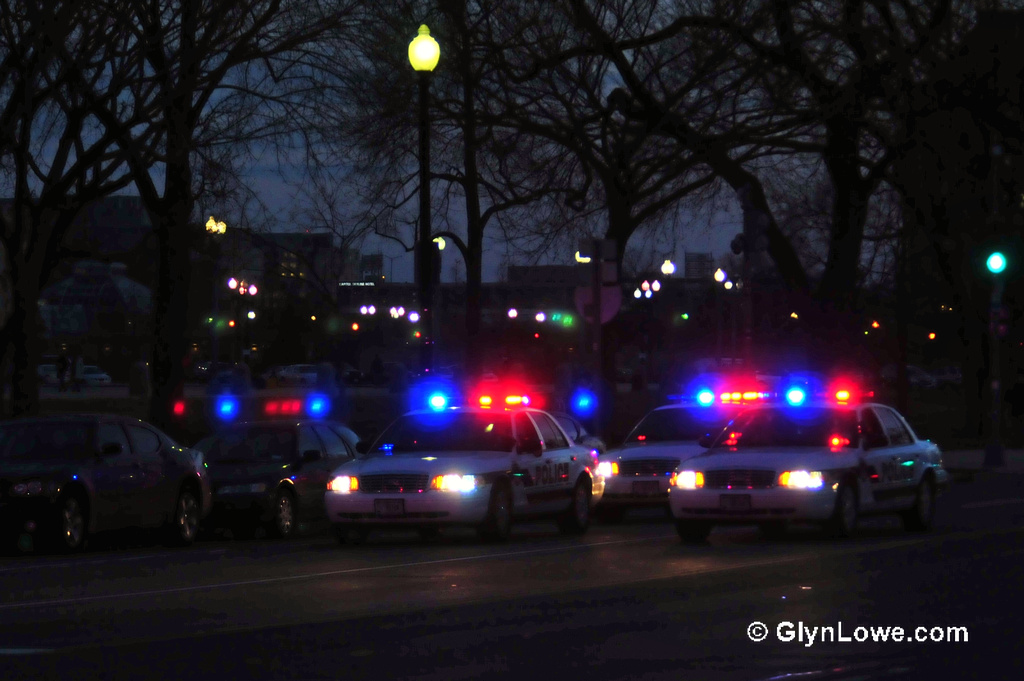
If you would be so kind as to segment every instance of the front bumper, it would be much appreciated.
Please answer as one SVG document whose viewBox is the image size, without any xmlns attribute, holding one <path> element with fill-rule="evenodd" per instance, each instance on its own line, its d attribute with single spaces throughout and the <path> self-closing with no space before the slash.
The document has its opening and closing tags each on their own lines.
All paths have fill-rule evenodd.
<svg viewBox="0 0 1024 681">
<path fill-rule="evenodd" d="M 688 490 L 673 488 L 668 496 L 670 510 L 677 520 L 704 520 L 719 523 L 753 523 L 783 520 L 819 522 L 828 520 L 834 512 L 837 493 L 830 485 L 818 490 L 794 489 L 776 487 L 765 489 L 746 489 L 740 490 L 710 489 Z"/>
<path fill-rule="evenodd" d="M 266 521 L 271 519 L 273 504 L 273 500 L 271 496 L 265 493 L 232 493 L 228 494 L 214 493 L 212 497 L 212 507 L 208 517 L 208 523 L 214 526 L 232 524 L 238 522 Z"/>
<path fill-rule="evenodd" d="M 478 525 L 486 519 L 489 507 L 490 484 L 470 492 L 455 492 L 430 490 L 419 493 L 400 494 L 355 492 L 349 493 L 327 492 L 324 498 L 329 521 L 336 524 L 355 524 L 375 527 L 441 525 Z M 395 506 L 401 500 L 400 509 Z"/>
<path fill-rule="evenodd" d="M 59 520 L 58 509 L 49 497 L 36 497 L 11 500 L 0 502 L 0 534 L 6 536 L 19 535 L 26 532 L 33 533 L 44 533 L 59 528 Z"/>
<path fill-rule="evenodd" d="M 624 476 L 616 475 L 605 478 L 604 492 L 600 500 L 601 507 L 638 507 L 663 506 L 668 502 L 670 484 L 668 476 Z"/>
</svg>

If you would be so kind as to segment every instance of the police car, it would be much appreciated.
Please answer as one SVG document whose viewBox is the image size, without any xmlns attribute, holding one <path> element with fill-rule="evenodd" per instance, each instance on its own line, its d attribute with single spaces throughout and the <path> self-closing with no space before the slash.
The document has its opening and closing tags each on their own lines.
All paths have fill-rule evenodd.
<svg viewBox="0 0 1024 681">
<path fill-rule="evenodd" d="M 792 521 L 819 523 L 838 536 L 848 536 L 854 531 L 859 515 L 899 513 L 907 530 L 927 530 L 933 522 L 936 495 L 950 482 L 937 444 L 919 438 L 903 417 L 892 407 L 872 402 L 858 403 L 860 397 L 871 396 L 841 382 L 822 389 L 815 381 L 801 380 L 782 387 L 774 401 L 744 409 L 725 429 L 707 441 L 708 451 L 681 464 L 672 480 L 669 505 L 682 541 L 704 541 L 715 524 L 758 524 L 768 533 L 778 533 Z"/>
<path fill-rule="evenodd" d="M 697 392 L 694 399 L 656 408 L 643 417 L 627 436 L 623 444 L 601 457 L 597 472 L 605 478 L 605 492 L 596 513 L 599 518 L 607 522 L 617 522 L 629 508 L 654 506 L 667 508 L 671 476 L 681 463 L 706 451 L 706 447 L 698 443 L 699 439 L 719 430 L 737 413 L 741 404 L 757 399 L 765 394 L 762 390 L 731 391 L 719 392 L 706 387 Z"/>
<path fill-rule="evenodd" d="M 499 541 L 508 539 L 514 519 L 548 517 L 555 519 L 563 533 L 580 534 L 588 529 L 592 508 L 600 500 L 605 483 L 593 470 L 590 449 L 574 443 L 547 412 L 530 406 L 529 395 L 496 393 L 480 396 L 472 407 L 450 407 L 448 397 L 440 393 L 429 396 L 430 409 L 411 410 L 391 423 L 369 447 L 360 446 L 363 456 L 336 469 L 324 501 L 339 543 L 364 539 L 372 529 L 401 527 L 417 529 L 428 536 L 444 526 L 460 525 L 476 528 L 481 537 Z"/>
</svg>

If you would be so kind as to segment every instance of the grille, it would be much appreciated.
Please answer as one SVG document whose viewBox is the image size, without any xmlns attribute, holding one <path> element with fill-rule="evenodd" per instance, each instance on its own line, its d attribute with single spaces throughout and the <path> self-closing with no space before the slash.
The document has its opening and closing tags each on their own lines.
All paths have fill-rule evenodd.
<svg viewBox="0 0 1024 681">
<path fill-rule="evenodd" d="M 774 486 L 776 477 L 774 471 L 762 470 L 719 470 L 715 471 L 705 471 L 704 476 L 704 488 L 710 488 L 769 488 Z"/>
<path fill-rule="evenodd" d="M 427 489 L 429 480 L 428 475 L 418 474 L 385 474 L 383 475 L 367 475 L 359 476 L 359 488 L 361 492 L 374 493 L 418 493 Z"/>
<path fill-rule="evenodd" d="M 650 475 L 666 475 L 671 474 L 679 463 L 678 459 L 638 459 L 634 460 L 621 461 L 619 467 L 620 475 L 631 475 L 635 476 Z"/>
</svg>

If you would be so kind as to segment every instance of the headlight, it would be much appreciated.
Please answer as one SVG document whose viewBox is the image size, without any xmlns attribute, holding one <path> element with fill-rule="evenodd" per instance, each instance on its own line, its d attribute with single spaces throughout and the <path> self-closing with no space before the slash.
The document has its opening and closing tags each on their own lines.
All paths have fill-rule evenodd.
<svg viewBox="0 0 1024 681">
<path fill-rule="evenodd" d="M 780 474 L 778 479 L 778 483 L 780 487 L 800 489 L 821 489 L 824 484 L 824 477 L 822 472 L 818 471 L 810 471 L 798 470 L 796 471 L 787 471 Z"/>
<path fill-rule="evenodd" d="M 251 483 L 253 484 L 235 485 L 227 485 L 219 488 L 217 493 L 224 494 L 260 493 L 265 492 L 267 487 L 266 483 Z"/>
<path fill-rule="evenodd" d="M 682 489 L 696 489 L 704 487 L 704 476 L 702 472 L 685 470 L 677 473 L 674 477 L 676 486 Z"/>
<path fill-rule="evenodd" d="M 326 490 L 341 493 L 347 493 L 359 490 L 358 478 L 353 476 L 337 476 L 328 482 Z"/>
<path fill-rule="evenodd" d="M 616 475 L 619 473 L 619 467 L 618 462 L 611 462 L 605 461 L 599 463 L 596 470 L 598 474 L 604 477 L 608 477 Z"/>
<path fill-rule="evenodd" d="M 470 492 L 476 488 L 476 479 L 474 475 L 468 475 L 448 474 L 450 475 L 434 476 L 431 480 L 430 489 L 451 491 Z"/>
</svg>

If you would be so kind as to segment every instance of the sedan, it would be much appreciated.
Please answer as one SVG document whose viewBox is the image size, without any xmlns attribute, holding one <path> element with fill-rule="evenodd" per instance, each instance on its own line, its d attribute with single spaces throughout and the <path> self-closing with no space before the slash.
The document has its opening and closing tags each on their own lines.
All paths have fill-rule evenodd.
<svg viewBox="0 0 1024 681">
<path fill-rule="evenodd" d="M 359 437 L 346 426 L 336 422 L 288 418 L 280 421 L 266 420 L 232 424 L 196 444 L 204 459 L 213 487 L 213 511 L 209 524 L 248 534 L 263 527 L 271 537 L 286 538 L 294 536 L 300 521 L 324 517 L 324 497 L 331 472 L 337 467 L 355 457 Z"/>
<path fill-rule="evenodd" d="M 67 553 L 84 549 L 90 536 L 96 532 L 134 527 L 162 529 L 169 543 L 180 545 L 193 543 L 201 518 L 211 510 L 210 484 L 196 452 L 183 447 L 155 427 L 134 417 L 103 415 L 62 415 L 0 422 L 0 527 L 7 538 L 16 537 L 33 545 L 48 544 Z"/>
<path fill-rule="evenodd" d="M 361 541 L 374 528 L 409 528 L 431 537 L 442 527 L 459 526 L 475 528 L 482 538 L 500 541 L 508 539 L 514 518 L 543 517 L 555 519 L 562 533 L 581 534 L 588 529 L 591 510 L 603 494 L 603 480 L 594 474 L 589 450 L 572 442 L 551 416 L 540 410 L 517 407 L 513 409 L 453 408 L 410 411 L 389 425 L 370 448 L 360 445 L 365 455 L 336 469 L 324 500 L 339 543 L 345 544 L 352 536 Z"/>
<path fill-rule="evenodd" d="M 757 524 L 769 534 L 778 534 L 791 523 L 818 523 L 835 536 L 849 536 L 862 515 L 899 514 L 906 529 L 921 531 L 930 528 L 934 516 L 936 494 L 947 487 L 950 477 L 941 464 L 941 452 L 936 444 L 919 438 L 903 417 L 890 406 L 873 403 L 853 404 L 850 390 L 837 391 L 843 398 L 831 401 L 804 402 L 804 392 L 796 388 L 783 392 L 787 401 L 754 407 L 740 413 L 719 435 L 709 437 L 707 452 L 682 463 L 674 476 L 668 502 L 682 540 L 704 542 L 714 524 Z"/>
</svg>

